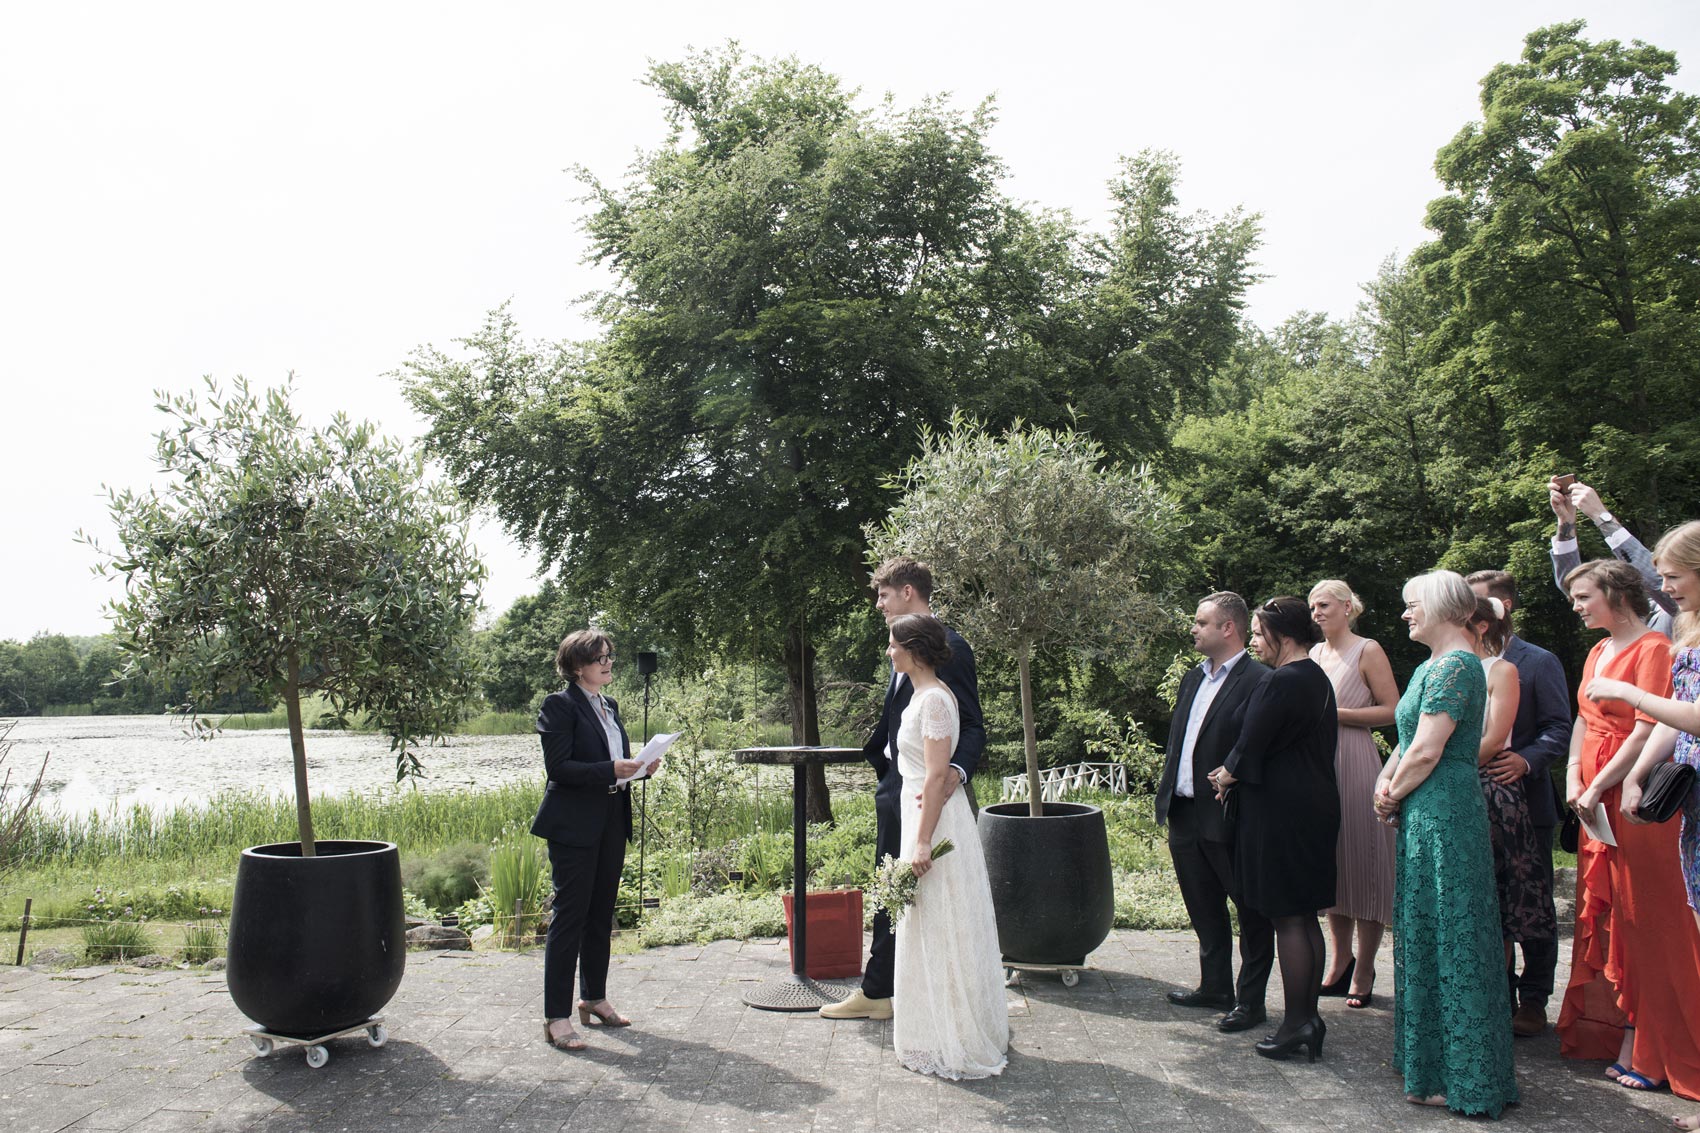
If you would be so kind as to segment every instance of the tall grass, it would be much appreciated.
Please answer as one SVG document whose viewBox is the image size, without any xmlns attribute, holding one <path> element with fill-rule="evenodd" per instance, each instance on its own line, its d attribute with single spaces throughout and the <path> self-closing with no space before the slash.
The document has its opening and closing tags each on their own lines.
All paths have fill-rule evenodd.
<svg viewBox="0 0 1700 1133">
<path fill-rule="evenodd" d="M 493 907 L 498 938 L 504 946 L 519 947 L 534 930 L 541 910 L 544 874 L 538 841 L 521 828 L 513 828 L 492 846 L 490 858 L 490 885 L 485 892 Z"/>
</svg>

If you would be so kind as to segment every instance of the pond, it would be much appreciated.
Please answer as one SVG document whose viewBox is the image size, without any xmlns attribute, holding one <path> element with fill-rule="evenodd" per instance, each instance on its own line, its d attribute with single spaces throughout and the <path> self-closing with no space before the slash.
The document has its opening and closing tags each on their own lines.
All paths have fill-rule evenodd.
<svg viewBox="0 0 1700 1133">
<path fill-rule="evenodd" d="M 44 755 L 49 757 L 42 789 L 41 804 L 70 815 L 141 803 L 157 808 L 204 802 L 221 792 L 239 790 L 286 795 L 294 790 L 288 730 L 224 731 L 209 741 L 188 737 L 180 719 L 164 716 L 20 717 L 8 738 L 13 745 L 6 763 L 15 785 L 21 778 L 33 779 Z M 510 782 L 543 780 L 540 744 L 534 735 L 452 736 L 446 745 L 420 749 L 425 775 L 418 787 L 427 791 L 487 788 Z M 314 794 L 374 793 L 394 787 L 394 762 L 386 736 L 334 731 L 309 731 L 306 737 L 309 787 Z"/>
</svg>

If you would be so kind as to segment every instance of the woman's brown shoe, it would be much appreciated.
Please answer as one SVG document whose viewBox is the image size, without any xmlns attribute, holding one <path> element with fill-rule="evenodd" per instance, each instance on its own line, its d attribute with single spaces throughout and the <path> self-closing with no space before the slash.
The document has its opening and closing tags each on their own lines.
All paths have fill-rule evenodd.
<svg viewBox="0 0 1700 1133">
<path fill-rule="evenodd" d="M 574 1052 L 586 1050 L 586 1044 L 582 1037 L 574 1030 L 570 1029 L 566 1035 L 557 1036 L 551 1032 L 551 1027 L 554 1022 L 568 1020 L 556 1019 L 548 1019 L 543 1022 L 543 1034 L 546 1043 L 558 1050 Z"/>
<path fill-rule="evenodd" d="M 1533 1037 L 1542 1034 L 1548 1026 L 1544 1006 L 1535 1004 L 1525 1003 L 1517 1008 L 1512 1020 L 1512 1029 L 1515 1036 L 1522 1037 Z"/>
<path fill-rule="evenodd" d="M 630 1025 L 630 1020 L 622 1016 L 609 1005 L 606 1000 L 598 1001 L 606 1010 L 600 1010 L 588 1002 L 580 1000 L 577 1008 L 581 1024 L 587 1026 L 598 1025 L 606 1027 L 625 1027 Z"/>
</svg>

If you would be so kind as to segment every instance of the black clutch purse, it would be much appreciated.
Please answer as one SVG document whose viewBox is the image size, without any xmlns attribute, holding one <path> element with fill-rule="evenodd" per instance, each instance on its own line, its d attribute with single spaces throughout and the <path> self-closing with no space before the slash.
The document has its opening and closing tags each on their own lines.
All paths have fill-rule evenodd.
<svg viewBox="0 0 1700 1133">
<path fill-rule="evenodd" d="M 1648 776 L 1638 811 L 1639 816 L 1649 821 L 1664 822 L 1678 814 L 1698 778 L 1696 769 L 1688 764 L 1668 761 L 1656 765 Z"/>
<path fill-rule="evenodd" d="M 1560 848 L 1568 853 L 1575 854 L 1578 850 L 1581 829 L 1579 817 L 1573 809 L 1566 808 L 1559 833 L 1559 840 Z"/>
</svg>

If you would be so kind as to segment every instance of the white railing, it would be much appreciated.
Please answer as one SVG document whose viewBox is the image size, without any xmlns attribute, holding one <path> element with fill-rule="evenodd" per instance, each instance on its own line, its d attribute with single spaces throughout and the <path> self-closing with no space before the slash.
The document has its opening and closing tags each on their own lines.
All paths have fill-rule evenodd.
<svg viewBox="0 0 1700 1133">
<path fill-rule="evenodd" d="M 1079 763 L 1040 770 L 1040 787 L 1043 802 L 1060 801 L 1068 792 L 1089 789 L 1127 794 L 1127 770 L 1124 765 L 1111 763 Z M 1001 801 L 1008 802 L 1026 800 L 1029 794 L 1027 774 L 1002 777 Z"/>
</svg>

